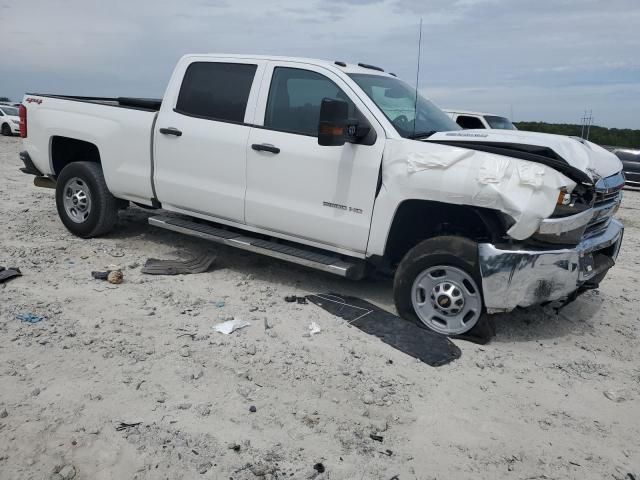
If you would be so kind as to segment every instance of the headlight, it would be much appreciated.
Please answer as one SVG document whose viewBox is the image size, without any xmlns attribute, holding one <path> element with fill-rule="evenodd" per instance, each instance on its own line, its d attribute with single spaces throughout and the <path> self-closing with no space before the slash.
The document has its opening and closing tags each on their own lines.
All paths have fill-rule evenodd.
<svg viewBox="0 0 640 480">
<path fill-rule="evenodd" d="M 556 244 L 575 245 L 579 243 L 586 228 L 593 216 L 592 206 L 595 198 L 593 190 L 579 185 L 570 193 L 564 188 L 559 191 L 555 209 L 551 216 L 547 219 L 543 220 L 537 232 L 533 238 L 546 243 Z"/>
<path fill-rule="evenodd" d="M 17 120 L 11 119 L 11 122 L 17 125 L 19 124 L 19 120 Z"/>
<path fill-rule="evenodd" d="M 591 208 L 593 204 L 593 193 L 590 191 L 585 189 L 581 186 L 579 186 L 572 192 L 569 194 L 565 188 L 560 189 L 557 200 L 557 204 L 551 218 L 565 217 L 575 215 Z"/>
<path fill-rule="evenodd" d="M 557 205 L 569 205 L 571 202 L 571 194 L 567 193 L 566 188 L 565 190 L 564 188 L 560 190 L 557 201 Z"/>
</svg>

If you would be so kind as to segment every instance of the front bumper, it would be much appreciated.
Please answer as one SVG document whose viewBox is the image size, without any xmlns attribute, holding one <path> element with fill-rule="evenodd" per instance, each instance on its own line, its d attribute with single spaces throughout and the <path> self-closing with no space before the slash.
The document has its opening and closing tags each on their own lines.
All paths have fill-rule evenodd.
<svg viewBox="0 0 640 480">
<path fill-rule="evenodd" d="M 519 306 L 524 307 L 567 298 L 581 288 L 593 288 L 598 284 L 615 261 L 621 244 L 624 229 L 622 224 L 613 218 L 607 228 L 597 235 L 586 238 L 574 248 L 549 250 L 526 250 L 510 245 L 496 245 L 485 243 L 479 245 L 479 259 L 485 305 L 488 313 L 493 313 L 510 311 Z"/>
</svg>

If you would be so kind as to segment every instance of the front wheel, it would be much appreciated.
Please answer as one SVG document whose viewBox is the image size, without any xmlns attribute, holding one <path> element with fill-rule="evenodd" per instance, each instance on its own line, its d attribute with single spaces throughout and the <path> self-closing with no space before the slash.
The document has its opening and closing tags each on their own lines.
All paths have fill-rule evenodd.
<svg viewBox="0 0 640 480">
<path fill-rule="evenodd" d="M 458 336 L 467 334 L 476 328 L 481 328 L 486 321 L 477 256 L 477 244 L 469 239 L 453 236 L 443 236 L 424 240 L 407 253 L 397 269 L 394 281 L 394 297 L 397 310 L 402 317 L 413 320 L 438 333 L 449 336 Z"/>
<path fill-rule="evenodd" d="M 101 166 L 93 162 L 80 161 L 71 163 L 65 167 L 57 178 L 56 191 L 56 204 L 59 216 L 67 229 L 72 233 L 83 238 L 90 238 L 102 235 L 109 232 L 116 225 L 118 217 L 118 199 L 110 193 L 105 182 Z"/>
<path fill-rule="evenodd" d="M 10 126 L 6 123 L 4 123 L 1 128 L 1 131 L 2 135 L 6 136 L 10 136 L 12 135 L 12 131 Z"/>
</svg>

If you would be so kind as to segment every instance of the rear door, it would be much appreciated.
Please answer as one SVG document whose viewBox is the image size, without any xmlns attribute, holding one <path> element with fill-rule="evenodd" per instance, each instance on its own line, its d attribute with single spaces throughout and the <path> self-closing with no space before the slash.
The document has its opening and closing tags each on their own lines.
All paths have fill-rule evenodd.
<svg viewBox="0 0 640 480">
<path fill-rule="evenodd" d="M 265 65 L 264 61 L 203 57 L 189 58 L 176 70 L 155 125 L 155 171 L 154 175 L 157 197 L 165 208 L 219 218 L 244 223 L 244 199 L 246 184 L 246 147 L 250 129 L 248 119 L 253 118 L 260 82 Z"/>
<path fill-rule="evenodd" d="M 286 234 L 304 242 L 315 243 L 361 253 L 365 253 L 385 138 L 384 131 L 347 83 L 331 71 L 317 66 L 291 62 L 270 62 L 267 67 L 254 122 L 258 125 L 251 130 L 247 150 L 246 223 Z M 373 130 L 366 145 L 347 143 L 342 146 L 320 146 L 317 139 L 320 104 L 325 97 L 346 100 L 350 105 L 350 114 L 359 119 L 361 124 L 368 123 Z"/>
</svg>

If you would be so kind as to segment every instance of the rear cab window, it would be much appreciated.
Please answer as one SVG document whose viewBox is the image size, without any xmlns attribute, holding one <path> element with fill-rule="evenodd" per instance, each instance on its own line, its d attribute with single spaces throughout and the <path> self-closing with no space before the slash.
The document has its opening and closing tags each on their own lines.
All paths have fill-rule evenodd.
<svg viewBox="0 0 640 480">
<path fill-rule="evenodd" d="M 203 62 L 194 62 L 189 65 L 185 73 L 179 93 L 175 109 L 177 113 L 195 117 L 226 122 L 243 123 L 251 89 L 258 65 L 241 63 Z"/>
<path fill-rule="evenodd" d="M 485 129 L 484 125 L 480 118 L 475 117 L 466 115 L 459 115 L 456 119 L 457 124 L 464 129 Z"/>
</svg>

